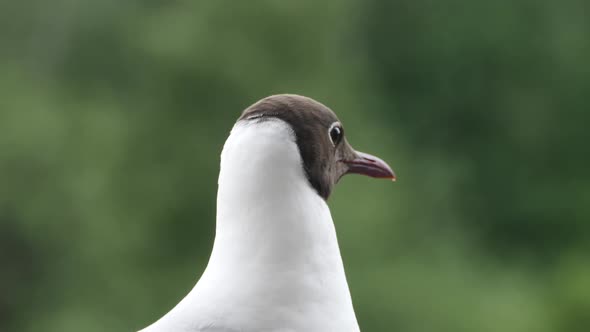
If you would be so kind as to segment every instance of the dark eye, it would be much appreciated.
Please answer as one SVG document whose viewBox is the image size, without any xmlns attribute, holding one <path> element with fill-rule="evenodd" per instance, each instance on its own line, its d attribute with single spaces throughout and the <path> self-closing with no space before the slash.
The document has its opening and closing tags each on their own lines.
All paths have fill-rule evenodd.
<svg viewBox="0 0 590 332">
<path fill-rule="evenodd" d="M 341 126 L 339 125 L 334 125 L 330 130 L 329 134 L 332 141 L 335 146 L 341 141 L 343 135 L 343 131 Z"/>
</svg>

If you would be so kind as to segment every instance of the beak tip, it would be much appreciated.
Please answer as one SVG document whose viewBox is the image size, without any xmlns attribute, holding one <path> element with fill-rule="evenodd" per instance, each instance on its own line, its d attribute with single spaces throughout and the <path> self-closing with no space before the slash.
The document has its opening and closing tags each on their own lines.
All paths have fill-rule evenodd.
<svg viewBox="0 0 590 332">
<path fill-rule="evenodd" d="M 354 160 L 344 161 L 349 166 L 348 173 L 353 173 L 365 175 L 376 178 L 386 179 L 390 179 L 392 182 L 396 182 L 396 176 L 394 172 L 389 165 L 379 158 L 372 155 L 356 151 L 357 156 Z"/>
</svg>

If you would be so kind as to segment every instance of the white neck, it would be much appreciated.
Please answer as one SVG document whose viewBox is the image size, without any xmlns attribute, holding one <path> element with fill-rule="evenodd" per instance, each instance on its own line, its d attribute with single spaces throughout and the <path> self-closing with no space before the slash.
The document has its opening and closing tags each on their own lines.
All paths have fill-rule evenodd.
<svg viewBox="0 0 590 332">
<path fill-rule="evenodd" d="M 333 222 L 327 204 L 310 185 L 303 170 L 301 158 L 291 128 L 279 119 L 259 122 L 254 121 L 237 123 L 226 143 L 222 154 L 217 203 L 217 222 L 215 243 L 208 266 L 198 283 L 182 302 L 153 326 L 154 331 L 197 331 L 215 328 L 225 331 L 291 330 L 296 331 L 359 331 L 345 276 Z"/>
</svg>

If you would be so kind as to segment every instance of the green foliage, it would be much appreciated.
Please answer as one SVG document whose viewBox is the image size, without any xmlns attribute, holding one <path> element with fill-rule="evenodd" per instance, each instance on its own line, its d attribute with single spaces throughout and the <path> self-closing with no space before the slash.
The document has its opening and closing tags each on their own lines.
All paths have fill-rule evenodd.
<svg viewBox="0 0 590 332">
<path fill-rule="evenodd" d="M 213 240 L 218 156 L 228 132 L 242 109 L 266 95 L 287 92 L 308 95 L 332 107 L 343 120 L 351 144 L 388 160 L 400 177 L 396 185 L 352 177 L 343 179 L 330 201 L 359 321 L 364 331 L 586 331 L 590 323 L 590 186 L 587 124 L 590 119 L 586 100 L 590 93 L 590 25 L 587 1 L 409 1 L 262 1 L 254 2 L 198 1 L 29 1 L 0 3 L 0 260 L 0 331 L 128 331 L 143 328 L 171 308 L 193 286 L 207 261 Z"/>
</svg>

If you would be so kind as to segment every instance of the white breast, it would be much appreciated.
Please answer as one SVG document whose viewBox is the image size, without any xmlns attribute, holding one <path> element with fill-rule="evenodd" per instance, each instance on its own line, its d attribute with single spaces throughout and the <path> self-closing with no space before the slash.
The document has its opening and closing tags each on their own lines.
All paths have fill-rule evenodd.
<svg viewBox="0 0 590 332">
<path fill-rule="evenodd" d="M 222 151 L 217 204 L 217 220 L 215 244 L 206 270 L 195 287 L 173 310 L 145 331 L 359 331 L 345 276 L 333 222 L 327 205 L 308 183 L 292 130 L 286 123 L 275 119 L 264 121 L 241 121 L 236 124 Z"/>
</svg>

